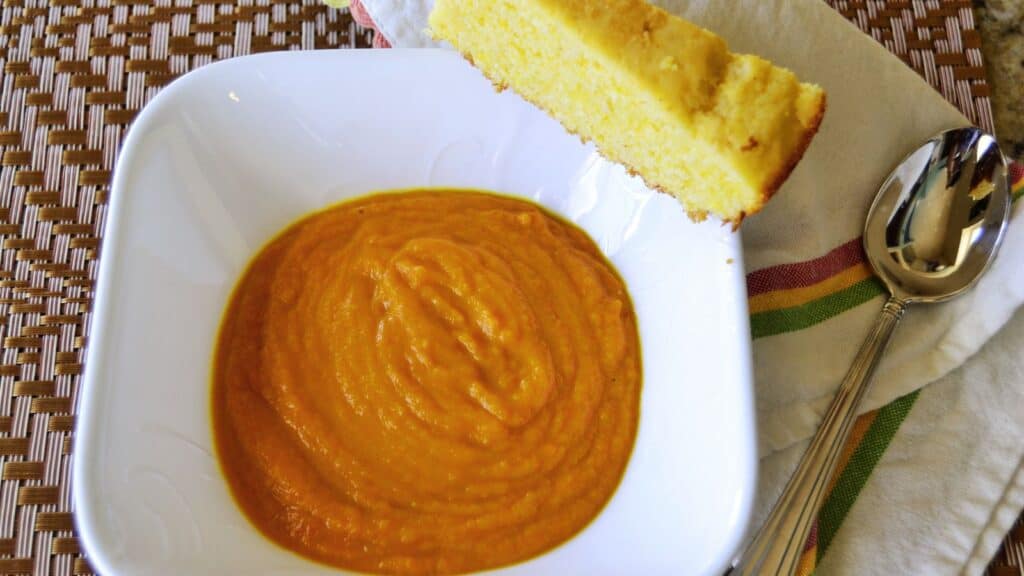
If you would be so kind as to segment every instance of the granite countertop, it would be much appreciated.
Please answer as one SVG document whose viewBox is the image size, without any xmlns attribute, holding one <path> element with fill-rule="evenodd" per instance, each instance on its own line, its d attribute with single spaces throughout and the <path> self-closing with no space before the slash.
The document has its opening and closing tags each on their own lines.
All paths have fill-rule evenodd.
<svg viewBox="0 0 1024 576">
<path fill-rule="evenodd" d="M 988 80 L 992 90 L 991 100 L 998 139 L 1005 152 L 1015 160 L 1024 161 L 1024 0 L 975 0 L 977 24 L 983 38 L 983 53 L 988 69 Z"/>
<path fill-rule="evenodd" d="M 997 137 L 1005 153 L 1012 159 L 1024 162 L 1024 0 L 974 0 L 976 22 L 983 39 L 983 55 L 987 64 L 988 81 L 992 89 L 991 100 Z M 995 573 L 990 567 L 989 573 Z"/>
</svg>

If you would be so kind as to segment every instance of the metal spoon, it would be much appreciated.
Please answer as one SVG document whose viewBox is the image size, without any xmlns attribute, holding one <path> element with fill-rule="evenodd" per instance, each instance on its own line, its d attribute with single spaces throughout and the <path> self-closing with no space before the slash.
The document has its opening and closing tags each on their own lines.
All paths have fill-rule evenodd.
<svg viewBox="0 0 1024 576">
<path fill-rule="evenodd" d="M 885 181 L 870 208 L 863 237 L 864 248 L 872 268 L 888 288 L 891 295 L 875 325 L 857 355 L 810 446 L 763 527 L 729 571 L 731 576 L 762 574 L 790 576 L 795 572 L 825 491 L 875 369 L 900 319 L 910 303 L 937 303 L 960 295 L 974 285 L 992 262 L 1002 240 L 1011 209 L 1006 163 L 994 138 L 974 127 L 942 132 L 907 157 Z"/>
</svg>

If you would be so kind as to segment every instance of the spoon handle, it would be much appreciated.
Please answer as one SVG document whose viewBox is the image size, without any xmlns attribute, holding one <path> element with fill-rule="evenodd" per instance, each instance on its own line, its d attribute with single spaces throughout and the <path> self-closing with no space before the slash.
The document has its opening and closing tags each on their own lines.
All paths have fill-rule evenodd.
<svg viewBox="0 0 1024 576">
<path fill-rule="evenodd" d="M 790 480 L 764 525 L 728 573 L 732 576 L 765 575 L 792 576 L 799 565 L 811 527 L 815 520 L 839 456 L 857 415 L 857 408 L 869 386 L 874 371 L 907 307 L 907 303 L 895 297 L 890 297 L 870 334 L 861 347 L 826 414 L 820 427 Z"/>
</svg>

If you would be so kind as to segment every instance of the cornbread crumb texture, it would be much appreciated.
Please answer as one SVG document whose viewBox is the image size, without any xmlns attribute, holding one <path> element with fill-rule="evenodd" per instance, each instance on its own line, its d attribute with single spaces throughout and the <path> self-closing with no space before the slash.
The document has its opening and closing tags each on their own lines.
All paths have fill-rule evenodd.
<svg viewBox="0 0 1024 576">
<path fill-rule="evenodd" d="M 451 43 L 498 86 L 508 86 L 558 119 L 569 130 L 595 142 L 605 156 L 638 172 L 650 186 L 675 195 L 693 217 L 711 213 L 734 224 L 758 210 L 776 192 L 802 156 L 822 120 L 826 98 L 820 87 L 801 83 L 792 73 L 756 56 L 731 54 L 724 40 L 710 32 L 640 0 L 437 0 L 429 21 L 433 36 Z"/>
</svg>

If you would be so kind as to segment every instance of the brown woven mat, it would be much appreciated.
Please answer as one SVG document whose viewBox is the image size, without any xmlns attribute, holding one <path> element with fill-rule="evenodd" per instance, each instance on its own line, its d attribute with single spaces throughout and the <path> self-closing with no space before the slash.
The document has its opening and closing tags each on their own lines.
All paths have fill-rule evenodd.
<svg viewBox="0 0 1024 576">
<path fill-rule="evenodd" d="M 0 574 L 91 574 L 74 533 L 69 480 L 82 353 L 87 337 L 97 250 L 102 236 L 113 160 L 124 131 L 141 107 L 174 77 L 217 59 L 270 50 L 369 46 L 371 34 L 355 26 L 346 13 L 326 8 L 316 0 L 123 0 L 4 0 L 0 26 L 0 343 Z M 977 123 L 992 130 L 987 85 L 969 0 L 829 0 L 831 4 L 918 70 Z"/>
<path fill-rule="evenodd" d="M 829 4 L 917 71 L 949 101 L 958 107 L 970 120 L 990 133 L 994 133 L 994 125 L 981 48 L 981 37 L 975 26 L 971 0 L 827 0 Z"/>
<path fill-rule="evenodd" d="M 1015 525 L 1007 535 L 1000 550 L 992 561 L 987 572 L 989 576 L 1024 576 L 1024 513 L 1021 514 Z"/>
</svg>

